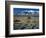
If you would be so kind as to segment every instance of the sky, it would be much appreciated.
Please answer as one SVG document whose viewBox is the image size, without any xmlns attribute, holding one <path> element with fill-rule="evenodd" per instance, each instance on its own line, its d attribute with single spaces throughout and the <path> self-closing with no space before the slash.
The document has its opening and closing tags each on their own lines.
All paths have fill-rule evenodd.
<svg viewBox="0 0 46 38">
<path fill-rule="evenodd" d="M 33 13 L 31 14 L 38 13 L 39 13 L 39 9 L 31 8 L 13 8 L 13 11 L 14 15 L 22 15 L 30 13 L 30 14 Z"/>
</svg>

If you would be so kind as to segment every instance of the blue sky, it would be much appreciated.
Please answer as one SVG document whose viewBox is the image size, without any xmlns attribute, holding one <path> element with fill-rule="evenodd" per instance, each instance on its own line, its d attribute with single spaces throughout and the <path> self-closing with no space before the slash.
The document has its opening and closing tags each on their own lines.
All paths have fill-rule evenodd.
<svg viewBox="0 0 46 38">
<path fill-rule="evenodd" d="M 21 14 L 32 13 L 36 13 L 34 12 L 39 13 L 39 9 L 31 8 L 13 8 L 13 12 L 15 16 L 17 14 Z"/>
</svg>

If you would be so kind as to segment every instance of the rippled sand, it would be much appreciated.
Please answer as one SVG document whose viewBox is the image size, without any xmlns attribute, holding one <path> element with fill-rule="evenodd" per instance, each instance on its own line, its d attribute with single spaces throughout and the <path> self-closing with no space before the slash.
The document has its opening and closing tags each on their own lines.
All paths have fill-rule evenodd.
<svg viewBox="0 0 46 38">
<path fill-rule="evenodd" d="M 32 16 L 28 17 L 16 17 L 15 15 L 14 20 L 14 30 L 21 29 L 39 29 L 39 17 L 30 17 Z M 17 20 L 18 20 L 18 21 L 17 22 Z"/>
</svg>

